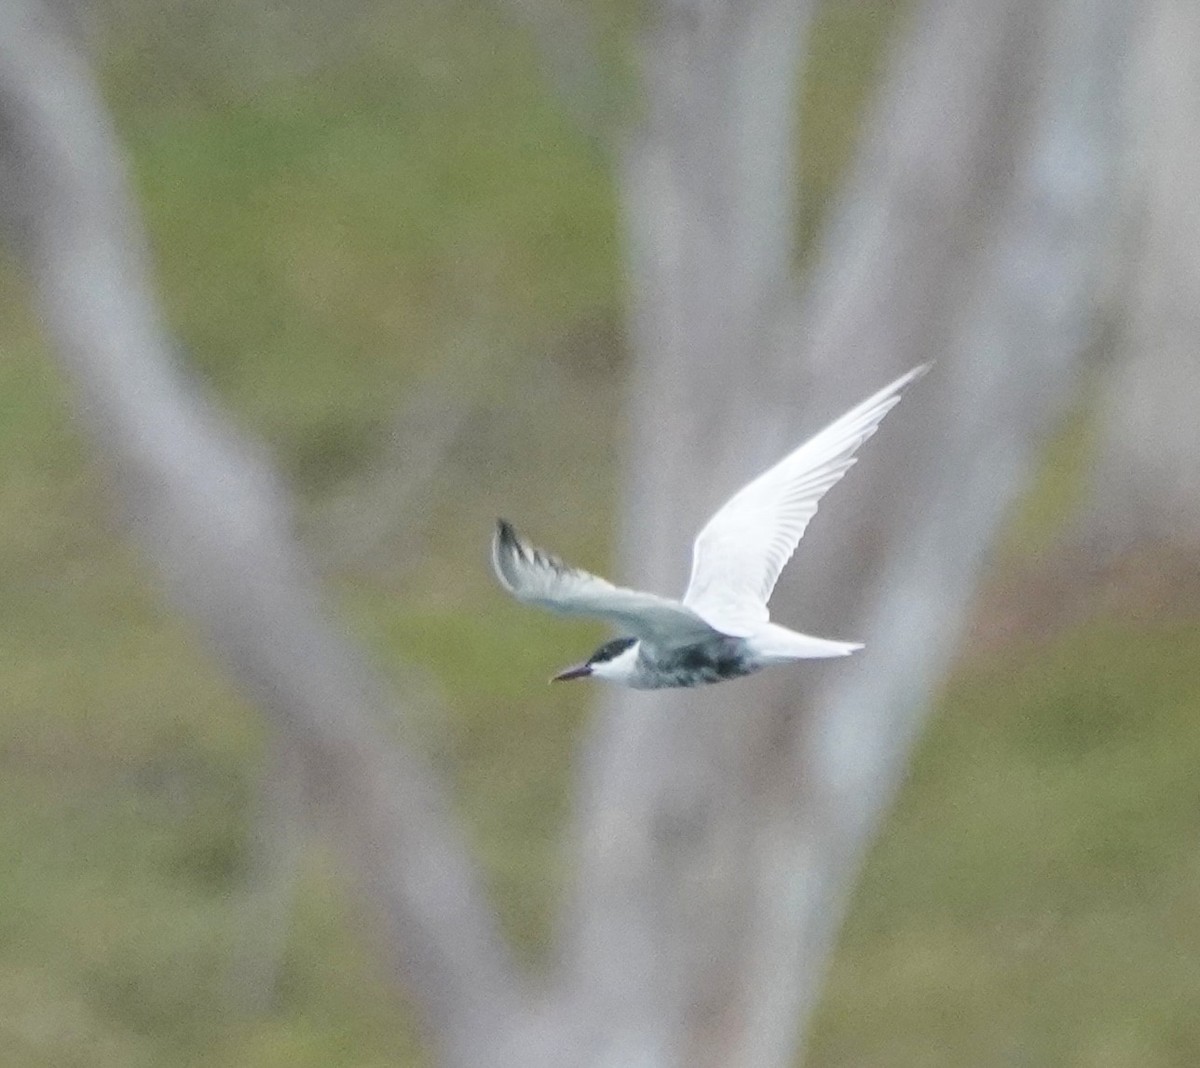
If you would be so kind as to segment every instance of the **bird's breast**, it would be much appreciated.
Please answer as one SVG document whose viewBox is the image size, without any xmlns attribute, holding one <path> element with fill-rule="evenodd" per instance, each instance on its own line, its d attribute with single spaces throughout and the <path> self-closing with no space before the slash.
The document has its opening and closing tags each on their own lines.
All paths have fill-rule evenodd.
<svg viewBox="0 0 1200 1068">
<path fill-rule="evenodd" d="M 722 682 L 750 674 L 759 667 L 747 656 L 742 639 L 723 637 L 715 641 L 664 650 L 642 648 L 638 662 L 638 674 L 632 683 L 636 688 L 648 689 L 667 688 L 685 688 Z"/>
</svg>

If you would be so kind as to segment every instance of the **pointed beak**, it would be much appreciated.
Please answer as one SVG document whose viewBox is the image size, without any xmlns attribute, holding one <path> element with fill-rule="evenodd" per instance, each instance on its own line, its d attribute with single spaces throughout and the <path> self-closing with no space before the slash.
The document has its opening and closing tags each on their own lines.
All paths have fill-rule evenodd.
<svg viewBox="0 0 1200 1068">
<path fill-rule="evenodd" d="M 592 668 L 586 663 L 582 663 L 568 668 L 554 676 L 550 681 L 566 681 L 586 677 L 592 674 Z"/>
</svg>

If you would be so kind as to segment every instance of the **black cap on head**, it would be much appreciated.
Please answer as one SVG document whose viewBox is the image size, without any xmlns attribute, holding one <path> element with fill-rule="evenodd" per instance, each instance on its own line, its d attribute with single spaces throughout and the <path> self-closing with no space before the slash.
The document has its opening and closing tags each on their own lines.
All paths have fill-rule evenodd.
<svg viewBox="0 0 1200 1068">
<path fill-rule="evenodd" d="M 587 660 L 587 664 L 603 663 L 614 659 L 636 643 L 637 639 L 632 637 L 620 637 L 607 642 L 598 648 Z"/>
<path fill-rule="evenodd" d="M 599 647 L 584 663 L 573 666 L 554 676 L 551 681 L 564 681 L 588 677 L 593 673 L 592 669 L 594 665 L 606 663 L 615 659 L 636 643 L 637 639 L 630 637 L 622 637 L 610 641 Z"/>
</svg>

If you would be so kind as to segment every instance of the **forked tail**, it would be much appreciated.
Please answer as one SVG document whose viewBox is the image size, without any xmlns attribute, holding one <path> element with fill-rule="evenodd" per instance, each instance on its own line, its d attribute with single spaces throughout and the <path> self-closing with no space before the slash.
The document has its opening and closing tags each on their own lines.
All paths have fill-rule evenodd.
<svg viewBox="0 0 1200 1068">
<path fill-rule="evenodd" d="M 770 624 L 749 640 L 758 654 L 768 660 L 787 661 L 805 659 L 844 657 L 862 648 L 862 643 L 839 641 L 806 635 L 775 624 Z"/>
</svg>

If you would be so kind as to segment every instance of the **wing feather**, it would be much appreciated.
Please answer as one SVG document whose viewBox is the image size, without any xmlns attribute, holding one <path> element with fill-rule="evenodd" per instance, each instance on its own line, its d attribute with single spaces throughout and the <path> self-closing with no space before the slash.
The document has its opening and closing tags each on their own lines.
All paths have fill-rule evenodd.
<svg viewBox="0 0 1200 1068">
<path fill-rule="evenodd" d="M 853 466 L 857 449 L 874 434 L 884 416 L 897 404 L 904 389 L 928 370 L 928 364 L 915 368 L 845 414 L 737 492 L 710 519 L 695 540 L 691 575 L 682 602 L 723 633 L 744 637 L 769 620 L 767 604 L 780 573 L 798 545 L 823 496 Z"/>
<path fill-rule="evenodd" d="M 518 600 L 563 614 L 600 617 L 616 624 L 625 632 L 657 645 L 666 646 L 710 639 L 714 636 L 713 628 L 680 602 L 648 593 L 616 586 L 604 579 L 566 564 L 556 557 L 525 542 L 507 521 L 500 519 L 491 545 L 494 571 L 502 585 Z"/>
</svg>

